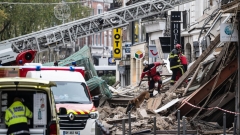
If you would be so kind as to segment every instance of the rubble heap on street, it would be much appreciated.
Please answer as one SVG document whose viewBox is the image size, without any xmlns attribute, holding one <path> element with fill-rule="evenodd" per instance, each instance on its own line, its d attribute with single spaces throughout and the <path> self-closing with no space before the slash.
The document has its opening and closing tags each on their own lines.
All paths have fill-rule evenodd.
<svg viewBox="0 0 240 135">
<path fill-rule="evenodd" d="M 163 131 L 177 131 L 178 122 L 177 117 L 177 110 L 180 110 L 181 124 L 182 129 L 182 117 L 186 116 L 186 129 L 196 131 L 197 133 L 206 134 L 223 133 L 223 113 L 226 113 L 227 122 L 226 120 L 227 133 L 233 133 L 233 129 L 235 105 L 234 95 L 236 80 L 237 69 L 236 48 L 237 47 L 235 43 L 220 43 L 219 34 L 203 53 L 195 62 L 191 63 L 188 70 L 178 81 L 174 86 L 169 86 L 169 78 L 163 79 L 163 87 L 159 95 L 155 89 L 154 93 L 154 97 L 144 101 L 139 108 L 132 110 L 131 115 L 131 132 L 135 133 L 143 131 L 153 131 L 154 122 L 153 121 L 154 117 L 156 117 L 156 130 Z M 112 92 L 113 97 L 110 99 L 103 98 L 98 109 L 100 115 L 100 119 L 106 127 L 110 130 L 112 135 L 117 134 L 122 134 L 122 120 L 125 119 L 125 131 L 128 132 L 128 124 L 129 116 L 125 113 L 128 102 L 138 96 L 143 91 L 148 90 L 147 81 L 142 83 L 140 87 L 132 85 L 124 88 L 117 86 L 115 87 L 109 86 L 109 88 Z M 186 79 L 190 80 L 184 88 L 183 83 Z"/>
</svg>

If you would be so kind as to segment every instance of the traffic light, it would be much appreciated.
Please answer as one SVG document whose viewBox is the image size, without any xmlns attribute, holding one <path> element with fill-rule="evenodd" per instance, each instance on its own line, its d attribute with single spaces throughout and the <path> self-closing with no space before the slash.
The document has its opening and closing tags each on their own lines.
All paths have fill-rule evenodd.
<svg viewBox="0 0 240 135">
<path fill-rule="evenodd" d="M 21 59 L 21 64 L 30 63 L 34 60 L 35 56 L 37 53 L 37 51 L 33 50 L 28 50 L 23 52 L 22 52 L 19 54 L 18 55 L 16 58 L 16 62 L 19 62 Z"/>
</svg>

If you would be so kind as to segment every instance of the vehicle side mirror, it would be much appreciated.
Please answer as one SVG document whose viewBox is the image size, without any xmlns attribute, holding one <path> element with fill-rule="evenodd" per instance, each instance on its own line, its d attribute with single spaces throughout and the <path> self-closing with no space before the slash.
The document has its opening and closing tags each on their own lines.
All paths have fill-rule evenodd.
<svg viewBox="0 0 240 135">
<path fill-rule="evenodd" d="M 95 107 L 97 108 L 99 105 L 99 96 L 94 96 L 92 99 L 93 102 Z"/>
<path fill-rule="evenodd" d="M 67 109 L 63 107 L 60 107 L 59 110 L 59 114 L 62 115 L 66 115 L 67 113 Z"/>
</svg>

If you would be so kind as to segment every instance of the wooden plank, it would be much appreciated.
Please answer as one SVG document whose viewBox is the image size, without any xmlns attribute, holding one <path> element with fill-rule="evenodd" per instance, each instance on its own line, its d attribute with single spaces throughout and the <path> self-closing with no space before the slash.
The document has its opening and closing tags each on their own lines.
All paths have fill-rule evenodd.
<svg viewBox="0 0 240 135">
<path fill-rule="evenodd" d="M 229 46 L 227 43 L 227 46 L 226 44 L 220 53 L 217 57 L 217 58 L 214 63 L 210 70 L 208 71 L 207 76 L 206 75 L 203 81 L 202 81 L 201 85 L 206 83 L 207 82 L 208 82 L 212 75 L 214 71 L 215 71 L 222 59 L 222 58 L 224 55 L 226 51 Z"/>
<path fill-rule="evenodd" d="M 203 61 L 212 51 L 218 44 L 220 41 L 220 33 L 208 47 L 201 55 L 191 66 L 179 79 L 170 89 L 170 91 L 173 91 L 182 84 L 182 82 L 186 80 L 189 75 L 193 74 L 196 68 L 198 67 L 199 63 Z"/>
<path fill-rule="evenodd" d="M 185 96 L 185 95 L 192 83 L 195 79 L 201 66 L 202 66 L 202 63 L 200 63 L 192 78 L 190 82 L 188 84 L 184 91 L 183 96 Z"/>
<path fill-rule="evenodd" d="M 184 101 L 186 101 L 191 104 L 196 105 L 197 105 L 201 102 L 208 96 L 212 89 L 213 85 L 214 84 L 216 79 L 218 79 L 216 82 L 216 86 L 215 86 L 214 90 L 218 87 L 229 77 L 235 72 L 236 72 L 238 68 L 238 64 L 237 59 L 236 57 L 234 60 L 225 67 L 223 69 L 220 73 L 219 78 L 217 78 L 217 75 L 214 76 L 208 83 L 201 87 L 197 90 L 196 91 L 198 92 L 190 96 L 192 98 L 188 98 L 188 99 Z M 194 108 L 186 103 L 184 103 L 177 109 L 181 111 L 180 112 L 181 116 L 185 116 Z"/>
</svg>

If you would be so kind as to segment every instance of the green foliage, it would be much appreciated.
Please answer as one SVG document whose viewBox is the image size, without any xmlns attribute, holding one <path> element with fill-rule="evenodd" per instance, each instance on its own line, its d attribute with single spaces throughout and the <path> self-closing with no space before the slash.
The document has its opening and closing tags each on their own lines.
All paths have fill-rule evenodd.
<svg viewBox="0 0 240 135">
<path fill-rule="evenodd" d="M 115 76 L 109 75 L 103 75 L 105 76 L 101 76 L 101 79 L 105 80 L 106 83 L 111 86 L 116 82 L 116 80 Z"/>
<path fill-rule="evenodd" d="M 62 21 L 57 19 L 54 14 L 54 8 L 56 4 L 22 4 L 0 4 L 0 41 L 5 40 L 22 35 L 28 34 L 37 31 L 47 28 L 62 24 Z M 90 15 L 90 8 L 82 5 L 81 3 L 73 4 L 69 3 L 68 6 L 69 6 L 71 11 L 71 15 L 69 19 L 68 20 L 64 20 L 65 23 L 83 18 L 84 18 Z M 57 3 L 63 1 L 61 0 L 17 0 L 17 2 L 28 3 Z M 1 0 L 1 2 L 16 2 L 16 0 Z M 77 2 L 80 0 L 63 0 L 66 2 Z"/>
</svg>

